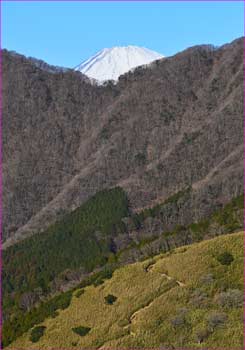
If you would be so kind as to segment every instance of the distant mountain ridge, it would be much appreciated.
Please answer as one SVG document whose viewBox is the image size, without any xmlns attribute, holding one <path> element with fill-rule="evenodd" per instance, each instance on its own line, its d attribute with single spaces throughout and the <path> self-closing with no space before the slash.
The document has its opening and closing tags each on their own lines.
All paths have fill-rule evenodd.
<svg viewBox="0 0 245 350">
<path fill-rule="evenodd" d="M 9 54 L 13 56 L 14 57 L 19 58 L 24 60 L 28 59 L 29 61 L 34 63 L 36 67 L 37 67 L 50 73 L 66 72 L 69 70 L 71 70 L 71 68 L 67 68 L 59 66 L 55 66 L 47 63 L 44 61 L 43 60 L 32 57 L 25 57 L 25 56 L 14 51 L 9 51 Z M 8 50 L 3 50 L 3 52 L 7 51 Z"/>
<path fill-rule="evenodd" d="M 82 73 L 73 71 L 51 73 L 36 66 L 32 60 L 13 55 L 3 50 L 3 164 L 4 182 L 3 205 L 5 245 L 11 245 L 17 239 L 42 231 L 49 225 L 80 205 L 101 189 L 121 186 L 127 192 L 132 212 L 161 202 L 188 187 L 190 190 L 178 210 L 169 209 L 168 225 L 185 224 L 201 219 L 243 192 L 243 38 L 217 49 L 207 46 L 200 46 L 188 49 L 172 57 L 156 61 L 146 68 L 139 67 L 121 76 L 115 85 L 109 83 L 105 86 L 92 85 Z"/>
<path fill-rule="evenodd" d="M 75 69 L 81 72 L 91 78 L 95 79 L 99 82 L 104 82 L 108 80 L 113 80 L 117 81 L 120 75 L 126 73 L 132 69 L 142 65 L 148 64 L 158 59 L 163 58 L 163 55 L 151 50 L 142 47 L 132 46 L 126 46 L 124 47 L 115 47 L 103 49 L 87 60 L 78 65 Z"/>
</svg>

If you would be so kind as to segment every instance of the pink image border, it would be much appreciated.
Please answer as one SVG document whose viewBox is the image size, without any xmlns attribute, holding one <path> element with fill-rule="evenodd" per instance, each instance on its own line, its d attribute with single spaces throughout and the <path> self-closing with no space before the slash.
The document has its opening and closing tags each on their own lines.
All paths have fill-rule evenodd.
<svg viewBox="0 0 245 350">
<path fill-rule="evenodd" d="M 245 0 L 70 0 L 72 1 L 66 0 L 0 0 L 0 66 L 0 141 L 1 139 L 0 146 L 0 199 L 1 203 L 0 212 L 0 281 L 2 281 L 2 243 L 3 221 L 2 200 L 3 188 L 2 165 L 2 123 L 3 119 L 2 112 L 3 108 L 2 91 L 3 87 L 2 68 L 2 3 L 11 2 L 66 2 L 70 3 L 75 2 L 96 2 L 100 3 L 107 2 L 135 2 L 139 3 L 144 2 L 152 3 L 155 2 L 169 2 L 167 3 L 176 2 L 185 3 L 192 2 L 196 3 L 205 2 L 216 2 L 220 3 L 224 2 L 228 2 L 232 3 L 237 2 L 242 2 L 245 6 Z M 0 340 L 2 339 L 2 326 L 3 322 L 2 311 L 2 284 L 1 282 L 0 293 Z M 243 70 L 244 74 L 244 82 L 245 80 L 245 37 L 244 40 L 244 60 L 243 58 L 244 64 Z M 165 350 L 162 346 L 161 348 L 145 348 L 142 350 Z M 52 348 L 52 350 L 71 350 L 76 348 L 65 348 Z M 121 350 L 140 350 L 140 348 L 121 348 Z M 243 35 L 245 35 L 245 8 L 243 15 L 244 23 L 244 31 Z M 244 292 L 245 290 L 245 258 L 244 260 Z M 244 305 L 244 337 L 245 335 L 245 303 Z M 244 143 L 244 170 L 245 168 L 245 141 Z M 175 350 L 192 350 L 185 348 L 175 348 Z M 244 87 L 244 109 L 243 114 L 245 110 L 245 85 Z M 245 231 L 245 208 L 244 210 L 244 233 Z M 244 236 L 244 259 L 245 257 L 245 234 Z M 245 117 L 244 119 L 244 141 L 245 139 Z M 27 350 L 29 349 L 23 348 L 14 349 L 17 350 Z M 245 171 L 244 173 L 244 189 L 245 187 Z M 113 348 L 108 348 L 104 350 L 113 350 Z M 240 349 L 233 348 L 230 350 L 240 350 Z M 2 349 L 2 345 L 0 342 L 0 349 Z M 229 350 L 226 348 L 224 349 L 218 349 L 221 350 Z M 245 340 L 243 347 L 245 349 Z M 82 350 L 81 348 L 77 348 L 78 349 Z M 91 350 L 94 348 L 89 348 Z M 245 205 L 245 198 L 244 203 Z"/>
</svg>

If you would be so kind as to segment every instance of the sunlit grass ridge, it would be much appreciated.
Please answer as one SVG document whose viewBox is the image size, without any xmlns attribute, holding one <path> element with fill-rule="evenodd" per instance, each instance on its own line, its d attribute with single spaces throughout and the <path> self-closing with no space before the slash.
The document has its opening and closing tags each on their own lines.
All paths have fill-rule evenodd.
<svg viewBox="0 0 245 350">
<path fill-rule="evenodd" d="M 136 347 L 143 348 L 158 348 L 162 346 L 170 347 L 200 348 L 200 344 L 209 349 L 234 349 L 243 347 L 243 311 L 240 296 L 243 289 L 243 232 L 234 234 L 222 236 L 206 241 L 177 249 L 172 252 L 159 255 L 152 259 L 123 267 L 115 271 L 111 279 L 105 281 L 102 285 L 85 287 L 84 293 L 77 297 L 74 291 L 70 306 L 67 309 L 60 311 L 58 317 L 46 319 L 42 325 L 46 326 L 45 333 L 37 343 L 31 343 L 29 331 L 11 345 L 10 348 L 41 349 L 66 349 L 75 347 L 82 348 L 127 349 Z M 223 265 L 218 260 L 218 255 L 223 252 L 229 252 L 235 259 L 228 265 Z M 77 327 L 87 327 L 91 329 L 86 335 L 80 336 L 71 330 Z M 236 296 L 232 304 L 220 302 L 222 296 L 226 295 L 230 298 L 230 294 Z M 112 305 L 108 305 L 104 298 L 110 294 L 118 298 Z"/>
</svg>

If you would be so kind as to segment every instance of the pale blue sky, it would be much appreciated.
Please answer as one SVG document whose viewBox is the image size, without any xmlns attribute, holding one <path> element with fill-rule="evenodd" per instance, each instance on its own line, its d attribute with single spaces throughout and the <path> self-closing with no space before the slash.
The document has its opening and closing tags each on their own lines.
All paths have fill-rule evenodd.
<svg viewBox="0 0 245 350">
<path fill-rule="evenodd" d="M 10 50 L 14 50 L 25 55 L 42 59 L 51 64 L 69 67 L 73 67 L 105 47 L 125 45 L 143 46 L 169 56 L 190 46 L 209 43 L 219 45 L 229 42 L 240 36 L 244 35 L 244 3 L 239 1 L 187 2 L 91 2 L 74 2 L 70 1 L 62 2 L 20 1 L 16 2 L 4 1 L 2 5 L 2 47 Z"/>
</svg>

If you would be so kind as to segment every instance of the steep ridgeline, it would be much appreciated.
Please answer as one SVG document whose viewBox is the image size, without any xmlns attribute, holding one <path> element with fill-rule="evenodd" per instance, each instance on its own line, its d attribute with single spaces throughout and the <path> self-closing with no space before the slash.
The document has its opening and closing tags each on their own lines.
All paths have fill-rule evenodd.
<svg viewBox="0 0 245 350">
<path fill-rule="evenodd" d="M 157 61 L 146 68 L 141 67 L 121 77 L 116 85 L 96 86 L 80 73 L 72 71 L 51 72 L 36 66 L 32 60 L 3 51 L 3 157 L 4 183 L 3 204 L 5 246 L 13 244 L 16 240 L 42 231 L 66 213 L 78 207 L 99 190 L 119 185 L 126 191 L 132 211 L 156 204 L 185 189 L 190 188 L 189 199 L 182 211 L 171 214 L 168 220 L 169 224 L 189 224 L 211 214 L 213 210 L 242 193 L 243 183 L 243 37 L 218 49 L 208 46 L 199 46 L 188 49 L 174 56 Z"/>
</svg>

